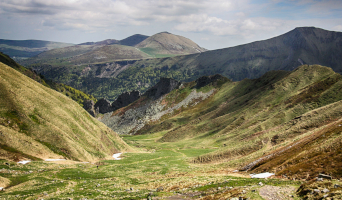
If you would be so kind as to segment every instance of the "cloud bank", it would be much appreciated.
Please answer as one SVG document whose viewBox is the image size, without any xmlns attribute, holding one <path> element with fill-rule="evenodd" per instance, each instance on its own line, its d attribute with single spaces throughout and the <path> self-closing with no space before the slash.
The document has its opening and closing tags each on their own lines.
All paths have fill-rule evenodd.
<svg viewBox="0 0 342 200">
<path fill-rule="evenodd" d="M 317 26 L 331 30 L 342 31 L 342 4 L 340 0 L 297 0 L 213 0 L 209 1 L 199 0 L 95 0 L 0 0 L 0 25 L 8 30 L 0 30 L 0 34 L 5 35 L 19 36 L 18 30 L 23 29 L 22 34 L 33 35 L 31 31 L 39 31 L 41 35 L 45 34 L 62 41 L 55 32 L 61 32 L 64 38 L 76 38 L 70 34 L 81 33 L 88 36 L 78 37 L 84 39 L 92 37 L 96 39 L 110 35 L 105 33 L 117 33 L 116 35 L 123 37 L 125 32 L 127 37 L 131 34 L 138 33 L 153 34 L 159 31 L 166 31 L 175 32 L 182 35 L 198 39 L 197 43 L 209 44 L 210 41 L 212 48 L 226 47 L 221 45 L 235 45 L 234 42 L 227 43 L 217 42 L 223 38 L 227 39 L 231 38 L 240 43 L 261 39 L 283 33 L 297 26 Z M 73 41 L 77 43 L 82 41 Z"/>
</svg>

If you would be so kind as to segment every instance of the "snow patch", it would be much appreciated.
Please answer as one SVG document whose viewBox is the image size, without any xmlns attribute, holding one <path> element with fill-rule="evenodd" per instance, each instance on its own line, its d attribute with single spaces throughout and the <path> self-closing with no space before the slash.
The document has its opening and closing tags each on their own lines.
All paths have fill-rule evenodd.
<svg viewBox="0 0 342 200">
<path fill-rule="evenodd" d="M 45 159 L 45 161 L 62 161 L 67 159 Z"/>
<path fill-rule="evenodd" d="M 4 190 L 3 189 L 3 187 L 0 187 L 0 191 Z"/>
<path fill-rule="evenodd" d="M 28 160 L 22 160 L 24 161 L 20 161 L 17 163 L 22 164 L 26 164 L 32 161 Z"/>
<path fill-rule="evenodd" d="M 120 157 L 122 153 L 116 153 L 115 155 L 114 153 L 112 157 L 115 159 L 113 160 L 120 160 L 122 159 L 118 157 Z"/>
<path fill-rule="evenodd" d="M 265 172 L 266 173 L 254 174 L 250 174 L 251 178 L 267 178 L 276 174 L 273 173 Z"/>
</svg>

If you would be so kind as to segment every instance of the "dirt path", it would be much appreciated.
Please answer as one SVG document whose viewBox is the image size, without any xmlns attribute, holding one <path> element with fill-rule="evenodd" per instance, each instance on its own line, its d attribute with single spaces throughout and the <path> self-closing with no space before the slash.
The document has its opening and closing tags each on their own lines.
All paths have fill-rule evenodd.
<svg viewBox="0 0 342 200">
<path fill-rule="evenodd" d="M 295 193 L 296 189 L 295 187 L 291 186 L 286 186 L 282 187 L 266 185 L 265 186 L 259 189 L 259 193 L 261 197 L 262 197 L 266 200 L 283 200 L 294 199 L 291 195 Z"/>
</svg>

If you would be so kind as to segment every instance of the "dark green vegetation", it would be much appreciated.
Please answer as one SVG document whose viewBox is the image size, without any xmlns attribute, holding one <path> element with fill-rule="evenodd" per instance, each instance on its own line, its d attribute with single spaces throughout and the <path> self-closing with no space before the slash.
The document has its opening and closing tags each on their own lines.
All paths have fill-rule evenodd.
<svg viewBox="0 0 342 200">
<path fill-rule="evenodd" d="M 61 48 L 69 46 L 72 46 L 73 44 L 46 41 L 36 40 L 8 40 L 0 39 L 0 51 L 8 55 L 18 61 L 24 58 L 32 57 L 37 55 L 45 51 L 57 48 Z"/>
<path fill-rule="evenodd" d="M 192 81 L 202 76 L 207 75 L 220 74 L 234 80 L 241 80 L 245 78 L 257 78 L 271 70 L 282 70 L 291 71 L 303 64 L 318 64 L 330 67 L 336 72 L 341 73 L 342 62 L 341 57 L 342 51 L 340 47 L 342 40 L 342 33 L 338 32 L 328 31 L 322 29 L 310 27 L 302 27 L 293 30 L 280 36 L 266 40 L 238 46 L 234 47 L 186 55 L 167 58 L 144 59 L 125 64 L 111 62 L 100 65 L 84 65 L 78 66 L 65 63 L 58 64 L 59 61 L 55 60 L 30 66 L 48 78 L 71 86 L 86 92 L 92 94 L 97 98 L 106 97 L 113 101 L 119 95 L 123 92 L 133 90 L 138 90 L 143 93 L 150 87 L 156 84 L 160 76 L 173 78 L 179 81 Z M 156 51 L 159 47 L 152 42 L 141 47 L 144 52 L 154 58 L 158 54 L 171 54 L 170 51 Z M 99 68 L 106 70 L 106 76 L 102 76 L 99 72 Z M 108 67 L 99 67 L 103 65 L 108 65 Z"/>
<path fill-rule="evenodd" d="M 78 104 L 66 96 L 39 83 L 24 75 L 19 71 L 24 68 L 18 65 L 18 71 L 0 62 L 0 146 L 0 158 L 16 161 L 26 159 L 36 160 L 52 158 L 64 158 L 83 161 L 95 161 L 100 159 L 111 158 L 112 154 L 119 151 L 131 150 L 121 139 L 118 135 L 92 117 Z M 26 70 L 30 73 L 34 74 L 30 70 Z M 7 57 L 1 57 L 6 60 Z"/>
</svg>

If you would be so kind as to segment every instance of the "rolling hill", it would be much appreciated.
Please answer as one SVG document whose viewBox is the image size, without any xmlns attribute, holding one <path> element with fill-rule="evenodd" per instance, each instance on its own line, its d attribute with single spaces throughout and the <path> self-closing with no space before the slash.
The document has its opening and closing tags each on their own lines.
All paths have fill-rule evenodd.
<svg viewBox="0 0 342 200">
<path fill-rule="evenodd" d="M 113 153 L 129 150 L 129 146 L 114 132 L 107 128 L 106 126 L 90 116 L 80 105 L 66 96 L 47 87 L 35 81 L 3 63 L 0 63 L 0 131 L 1 135 L 0 142 L 0 155 L 1 159 L 13 160 L 16 161 L 24 159 L 37 160 L 52 158 L 62 158 L 83 161 L 95 161 L 111 157 Z"/>
<path fill-rule="evenodd" d="M 210 148 L 217 147 L 216 151 L 194 158 L 191 162 L 199 164 L 204 163 L 218 163 L 228 168 L 236 167 L 243 171 L 262 172 L 268 171 L 273 172 L 280 176 L 285 175 L 292 178 L 301 179 L 312 179 L 320 173 L 330 174 L 339 179 L 342 175 L 338 169 L 341 165 L 341 149 L 342 114 L 341 110 L 342 102 L 342 75 L 336 73 L 330 68 L 317 65 L 302 65 L 291 72 L 287 71 L 271 71 L 256 79 L 247 79 L 237 82 L 233 82 L 219 75 L 200 78 L 192 82 L 180 84 L 175 89 L 168 93 L 164 92 L 160 98 L 151 97 L 151 91 L 157 91 L 165 88 L 165 84 L 158 83 L 155 87 L 147 91 L 142 97 L 126 107 L 104 114 L 100 120 L 119 134 L 128 134 L 141 135 L 152 134 L 152 138 L 161 145 L 171 145 L 183 148 Z"/>
</svg>

